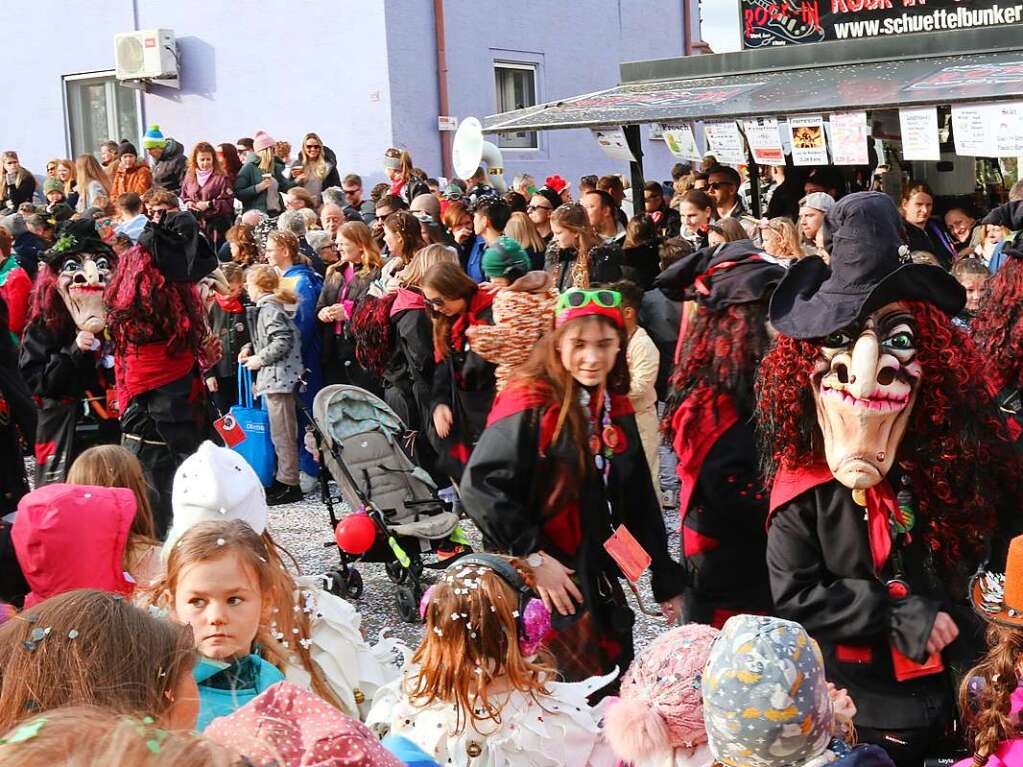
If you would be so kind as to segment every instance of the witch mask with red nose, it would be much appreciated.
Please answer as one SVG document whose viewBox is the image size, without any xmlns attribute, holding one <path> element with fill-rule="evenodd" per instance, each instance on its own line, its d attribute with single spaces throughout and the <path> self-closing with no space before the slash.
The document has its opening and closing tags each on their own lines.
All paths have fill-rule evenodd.
<svg viewBox="0 0 1023 767">
<path fill-rule="evenodd" d="M 914 319 L 906 304 L 894 301 L 866 316 L 864 320 L 825 337 L 813 376 L 813 394 L 824 442 L 825 459 L 836 479 L 851 489 L 863 489 L 878 485 L 892 467 L 921 383 L 922 371 L 916 356 Z"/>
</svg>

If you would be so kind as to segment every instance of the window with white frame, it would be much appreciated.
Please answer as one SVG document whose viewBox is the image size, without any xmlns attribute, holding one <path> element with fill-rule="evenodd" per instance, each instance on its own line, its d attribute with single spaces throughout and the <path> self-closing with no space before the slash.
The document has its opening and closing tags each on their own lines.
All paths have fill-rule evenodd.
<svg viewBox="0 0 1023 767">
<path fill-rule="evenodd" d="M 537 101 L 536 95 L 537 91 L 536 82 L 537 68 L 535 64 L 522 64 L 498 62 L 495 65 L 495 74 L 497 105 L 497 112 L 506 112 L 536 105 Z M 533 130 L 498 134 L 498 146 L 502 148 L 511 148 L 534 149 L 538 147 L 537 133 Z"/>
<path fill-rule="evenodd" d="M 64 76 L 67 123 L 67 132 L 72 158 L 87 153 L 97 153 L 99 144 L 108 139 L 118 142 L 123 139 L 130 141 L 139 148 L 140 126 L 139 92 L 118 82 L 112 71 Z"/>
</svg>

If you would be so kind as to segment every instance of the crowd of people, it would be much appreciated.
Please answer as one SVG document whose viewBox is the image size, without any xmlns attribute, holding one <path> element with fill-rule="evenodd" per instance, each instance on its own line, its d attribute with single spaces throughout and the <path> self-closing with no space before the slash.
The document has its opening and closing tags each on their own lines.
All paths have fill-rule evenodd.
<svg viewBox="0 0 1023 767">
<path fill-rule="evenodd" d="M 676 165 L 671 180 L 629 190 L 621 177 L 515 176 L 509 190 L 483 166 L 470 179 L 433 179 L 397 147 L 383 152 L 379 183 L 367 190 L 313 131 L 293 149 L 262 130 L 231 143 L 184 145 L 151 126 L 141 143 L 105 141 L 95 153 L 49 162 L 41 182 L 6 151 L 0 191 L 0 600 L 0 764 L 372 765 L 907 766 L 947 757 L 980 767 L 1023 763 L 1023 464 L 1023 182 L 989 212 L 937 198 L 925 184 L 905 180 L 897 200 L 831 168 L 774 167 L 756 180 L 709 157 L 701 168 Z M 403 422 L 407 453 L 457 512 L 480 530 L 485 553 L 453 537 L 440 547 L 441 569 L 419 604 L 424 636 L 416 649 L 390 638 L 366 639 L 356 606 L 328 591 L 273 540 L 268 508 L 303 500 L 326 471 L 305 420 L 319 390 L 340 383 L 377 395 Z M 231 444 L 224 416 L 256 396 L 266 412 L 274 470 L 263 478 Z M 635 605 L 667 624 L 649 647 L 634 644 Z M 677 549 L 664 521 L 675 510 L 681 523 Z"/>
</svg>

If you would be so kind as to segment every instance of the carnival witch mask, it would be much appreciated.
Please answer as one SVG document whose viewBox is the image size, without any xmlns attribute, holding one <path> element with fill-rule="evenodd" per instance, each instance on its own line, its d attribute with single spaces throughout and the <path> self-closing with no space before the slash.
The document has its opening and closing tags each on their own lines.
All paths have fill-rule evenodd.
<svg viewBox="0 0 1023 767">
<path fill-rule="evenodd" d="M 867 488 L 878 484 L 891 469 L 920 387 L 922 372 L 916 357 L 916 337 L 914 317 L 904 302 L 893 302 L 871 313 L 862 321 L 827 336 L 822 344 L 812 380 L 812 390 L 824 443 L 825 459 L 837 480 L 850 488 Z"/>
<path fill-rule="evenodd" d="M 54 245 L 43 255 L 47 265 L 56 275 L 57 288 L 75 325 L 80 330 L 97 334 L 105 328 L 107 312 L 102 298 L 117 258 L 108 246 L 100 240 L 92 221 L 72 221 L 64 228 Z"/>
<path fill-rule="evenodd" d="M 779 333 L 798 339 L 812 340 L 819 345 L 819 354 L 810 383 L 824 445 L 824 456 L 835 478 L 850 489 L 865 489 L 879 484 L 893 466 L 924 376 L 917 358 L 917 328 L 909 301 L 928 302 L 953 317 L 965 304 L 965 291 L 940 267 L 910 263 L 902 238 L 902 224 L 893 200 L 881 193 L 864 192 L 846 196 L 829 211 L 824 225 L 831 265 L 814 256 L 795 263 L 774 293 L 770 310 L 771 322 Z"/>
</svg>

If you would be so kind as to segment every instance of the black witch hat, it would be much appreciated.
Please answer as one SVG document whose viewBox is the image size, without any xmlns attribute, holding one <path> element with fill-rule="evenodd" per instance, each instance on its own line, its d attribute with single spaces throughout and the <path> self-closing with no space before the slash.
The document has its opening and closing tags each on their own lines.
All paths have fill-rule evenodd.
<svg viewBox="0 0 1023 767">
<path fill-rule="evenodd" d="M 59 268 L 67 257 L 83 253 L 100 254 L 109 257 L 114 255 L 113 251 L 100 237 L 93 219 L 89 218 L 69 220 L 59 228 L 54 244 L 40 255 L 41 260 L 52 268 Z"/>
<path fill-rule="evenodd" d="M 903 223 L 892 199 L 880 192 L 859 192 L 844 197 L 828 212 L 824 226 L 831 239 L 830 265 L 818 256 L 805 258 L 794 264 L 774 292 L 770 309 L 770 320 L 778 332 L 796 339 L 821 338 L 848 326 L 878 308 L 894 301 L 909 300 L 929 302 L 951 317 L 959 313 L 965 304 L 965 291 L 953 277 L 941 267 L 909 262 L 909 253 L 903 242 Z"/>
<path fill-rule="evenodd" d="M 176 283 L 197 282 L 212 272 L 218 265 L 218 259 L 207 239 L 200 231 L 195 217 L 188 211 L 175 211 L 164 214 L 161 222 L 148 221 L 137 242 L 152 256 L 155 267 L 170 281 Z"/>
<path fill-rule="evenodd" d="M 659 275 L 653 284 L 669 298 L 676 301 L 693 300 L 713 311 L 718 311 L 732 305 L 759 301 L 770 293 L 786 273 L 786 269 L 774 261 L 748 239 L 703 248 L 682 258 Z"/>
</svg>

